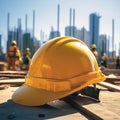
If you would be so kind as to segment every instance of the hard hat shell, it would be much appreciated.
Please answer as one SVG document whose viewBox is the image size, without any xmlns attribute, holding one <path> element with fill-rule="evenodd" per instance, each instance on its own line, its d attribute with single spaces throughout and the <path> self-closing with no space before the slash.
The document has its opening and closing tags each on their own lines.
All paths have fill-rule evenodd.
<svg viewBox="0 0 120 120">
<path fill-rule="evenodd" d="M 95 43 L 94 45 L 93 43 L 91 46 L 92 49 L 95 49 L 96 47 Z"/>
<path fill-rule="evenodd" d="M 11 43 L 12 45 L 16 45 L 17 44 L 15 40 L 14 39 Z"/>
<path fill-rule="evenodd" d="M 84 88 L 89 85 L 105 80 L 105 77 L 99 69 L 98 66 L 96 59 L 90 50 L 85 43 L 82 42 L 82 41 L 72 37 L 66 36 L 62 37 L 58 37 L 48 41 L 40 48 L 38 50 L 34 55 L 31 62 L 27 76 L 25 78 L 25 84 L 21 87 L 13 94 L 12 98 L 14 102 L 20 104 L 24 105 L 33 106 L 43 105 L 57 99 L 60 99 L 78 91 Z"/>
</svg>

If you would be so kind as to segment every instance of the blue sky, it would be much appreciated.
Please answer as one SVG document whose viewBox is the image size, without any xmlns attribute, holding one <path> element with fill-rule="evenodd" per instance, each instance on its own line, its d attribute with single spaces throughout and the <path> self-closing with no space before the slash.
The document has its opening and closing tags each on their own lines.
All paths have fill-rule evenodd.
<svg viewBox="0 0 120 120">
<path fill-rule="evenodd" d="M 56 31 L 57 27 L 57 19 L 57 5 L 60 4 L 60 31 L 63 36 L 64 34 L 64 30 L 65 26 L 69 25 L 69 9 L 71 8 L 75 8 L 76 12 L 75 11 L 76 14 L 75 23 L 78 29 L 80 29 L 84 26 L 88 31 L 89 29 L 89 14 L 94 12 L 98 13 L 101 17 L 100 22 L 100 34 L 112 35 L 112 20 L 114 17 L 115 23 L 115 42 L 120 41 L 120 13 L 119 15 L 120 7 L 120 0 L 0 0 L 0 34 L 3 34 L 3 39 L 7 40 L 6 39 L 7 31 L 7 14 L 9 11 L 10 15 L 10 28 L 14 28 L 15 25 L 17 28 L 17 19 L 20 18 L 22 19 L 22 29 L 25 30 L 25 14 L 28 14 L 28 28 L 31 29 L 32 27 L 32 17 L 33 11 L 34 9 L 36 13 L 35 26 L 35 35 L 39 40 L 40 38 L 40 30 L 44 31 L 44 33 L 48 36 L 51 29 L 51 27 L 52 25 Z"/>
</svg>

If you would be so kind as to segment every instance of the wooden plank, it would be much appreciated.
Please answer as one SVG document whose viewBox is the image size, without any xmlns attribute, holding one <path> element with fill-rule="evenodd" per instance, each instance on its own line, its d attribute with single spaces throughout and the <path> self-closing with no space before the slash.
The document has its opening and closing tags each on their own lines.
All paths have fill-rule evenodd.
<svg viewBox="0 0 120 120">
<path fill-rule="evenodd" d="M 120 116 L 115 113 L 111 111 L 110 111 L 103 106 L 102 106 L 98 103 L 94 102 L 96 101 L 90 100 L 90 98 L 81 96 L 70 96 L 67 98 L 68 100 L 67 102 L 71 104 L 71 105 L 79 110 L 88 116 L 89 116 L 93 119 L 91 120 L 107 120 L 120 119 Z"/>
<path fill-rule="evenodd" d="M 2 77 L 13 78 L 24 78 L 27 73 L 26 71 L 0 71 L 0 79 L 4 78 Z"/>
<path fill-rule="evenodd" d="M 2 84 L 4 85 L 0 85 L 0 90 L 3 90 L 9 88 L 11 86 L 8 84 Z"/>
<path fill-rule="evenodd" d="M 107 75 L 112 74 L 116 74 L 120 75 L 120 70 L 118 69 L 110 69 L 104 68 L 106 69 L 101 69 L 103 73 Z"/>
<path fill-rule="evenodd" d="M 110 76 L 106 77 L 106 80 L 110 79 L 108 80 L 113 80 L 120 81 L 120 77 L 108 77 Z"/>
<path fill-rule="evenodd" d="M 0 74 L 0 77 L 4 77 L 15 78 L 24 78 L 25 76 L 26 75 L 17 74 L 19 75 L 15 74 Z"/>
<path fill-rule="evenodd" d="M 0 84 L 23 84 L 25 81 L 25 79 L 8 79 L 4 80 L 0 80 Z"/>
<path fill-rule="evenodd" d="M 112 81 L 110 82 L 115 81 L 120 81 L 120 77 L 113 78 L 109 77 L 106 77 L 106 81 Z"/>
<path fill-rule="evenodd" d="M 120 84 L 120 77 L 118 78 L 111 78 L 107 77 L 105 81 L 111 83 L 116 84 Z"/>
<path fill-rule="evenodd" d="M 22 74 L 26 75 L 27 73 L 27 71 L 0 71 L 0 74 Z"/>
<path fill-rule="evenodd" d="M 0 71 L 4 71 L 6 67 L 6 64 L 2 62 L 0 62 Z"/>
<path fill-rule="evenodd" d="M 104 82 L 101 82 L 97 83 L 97 84 L 105 87 L 114 91 L 116 91 L 120 92 L 120 87 L 116 85 L 110 83 Z"/>
</svg>

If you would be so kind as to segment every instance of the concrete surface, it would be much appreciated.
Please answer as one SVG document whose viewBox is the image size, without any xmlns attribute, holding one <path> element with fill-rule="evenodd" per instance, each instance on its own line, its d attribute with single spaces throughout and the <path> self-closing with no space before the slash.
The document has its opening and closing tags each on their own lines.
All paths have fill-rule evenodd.
<svg viewBox="0 0 120 120">
<path fill-rule="evenodd" d="M 11 100 L 11 97 L 13 93 L 18 87 L 10 87 L 4 90 L 0 90 L 0 120 L 8 120 L 11 118 L 11 114 L 13 118 L 11 119 L 18 120 L 69 120 L 67 119 L 72 120 L 90 120 L 90 119 L 86 117 L 70 106 L 66 103 L 62 101 L 56 100 L 58 101 L 54 101 L 48 104 L 43 106 L 33 107 L 24 106 L 16 104 Z M 105 107 L 108 110 L 113 112 L 117 115 L 120 116 L 120 92 L 115 92 L 107 91 L 107 89 L 103 87 L 100 87 L 102 90 L 100 94 L 100 98 L 101 102 L 99 103 L 98 104 Z M 110 118 L 107 120 L 111 120 Z M 103 112 L 105 111 L 100 111 Z"/>
<path fill-rule="evenodd" d="M 87 120 L 87 118 L 85 117 L 76 110 L 69 106 L 69 105 L 62 101 L 57 100 L 57 101 L 52 102 L 47 105 L 35 107 L 31 107 L 19 105 L 14 103 L 11 99 L 11 97 L 13 93 L 18 87 L 9 87 L 9 88 L 4 90 L 0 90 L 0 120 L 7 120 L 11 118 L 11 114 L 12 115 L 14 120 L 49 120 L 47 119 L 52 120 L 79 120 L 77 119 L 83 120 Z"/>
</svg>

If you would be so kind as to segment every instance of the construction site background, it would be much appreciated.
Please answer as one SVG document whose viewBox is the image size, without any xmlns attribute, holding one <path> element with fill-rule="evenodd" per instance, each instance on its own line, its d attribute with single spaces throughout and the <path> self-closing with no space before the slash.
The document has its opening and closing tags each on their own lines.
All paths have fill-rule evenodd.
<svg viewBox="0 0 120 120">
<path fill-rule="evenodd" d="M 107 68 L 110 69 L 116 69 L 116 59 L 108 59 L 107 62 Z M 0 61 L 0 71 L 4 71 L 7 70 L 7 62 L 5 61 Z"/>
</svg>

